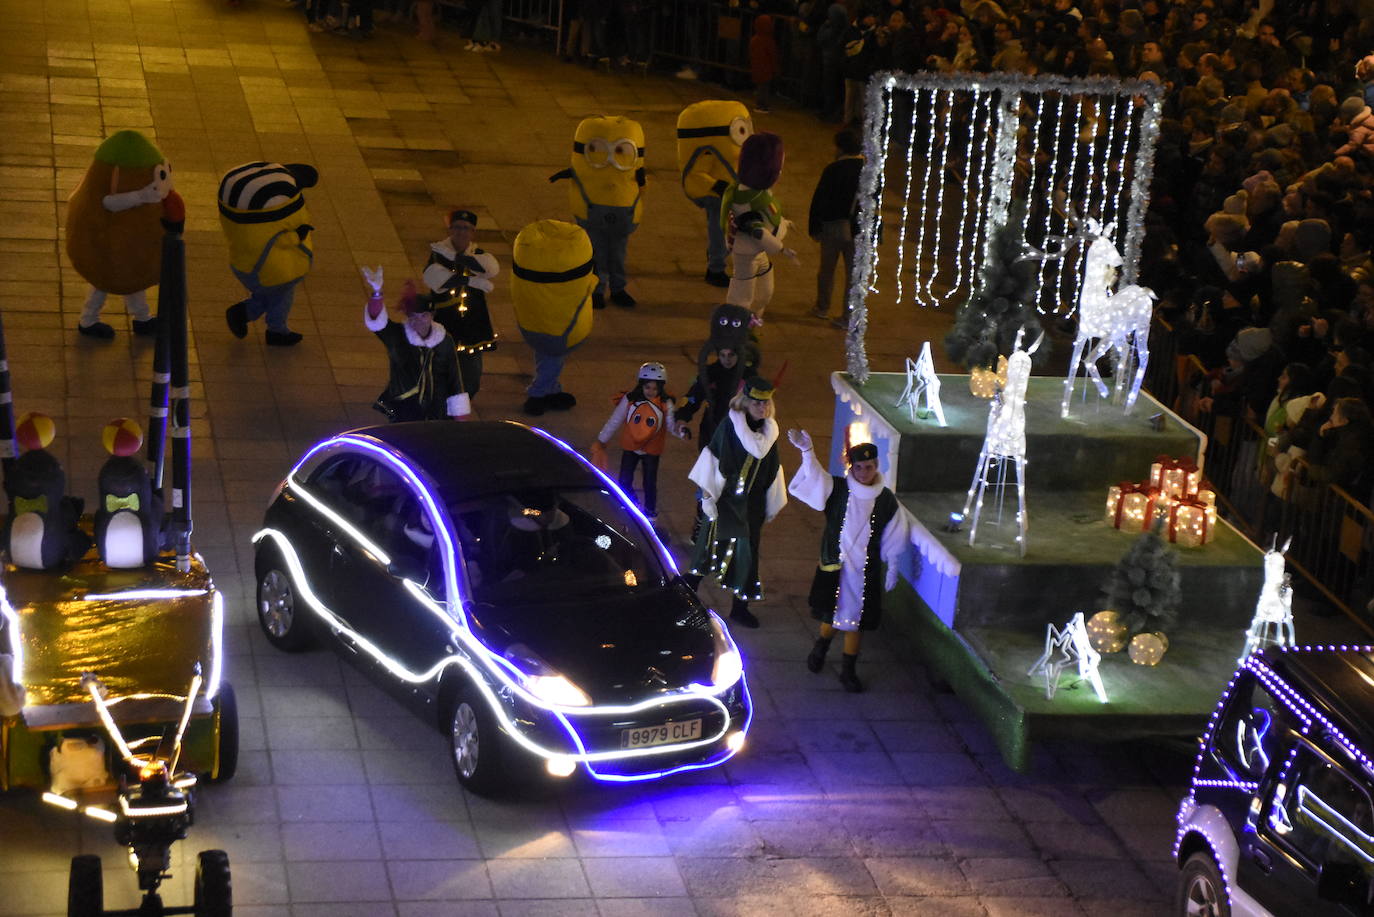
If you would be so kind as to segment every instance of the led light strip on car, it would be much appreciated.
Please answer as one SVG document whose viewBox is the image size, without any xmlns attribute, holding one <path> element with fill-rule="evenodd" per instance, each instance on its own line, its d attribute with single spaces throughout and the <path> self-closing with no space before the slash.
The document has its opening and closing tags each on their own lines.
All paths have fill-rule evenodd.
<svg viewBox="0 0 1374 917">
<path fill-rule="evenodd" d="M 19 619 L 18 614 L 8 600 L 7 593 L 2 584 L 0 584 L 0 613 L 6 620 L 10 649 L 12 660 L 10 677 L 14 683 L 22 688 L 24 684 L 23 677 L 23 664 L 24 658 Z"/>
<path fill-rule="evenodd" d="M 476 666 L 463 655 L 449 656 L 424 672 L 413 672 L 349 626 L 320 600 L 311 587 L 293 545 L 280 530 L 266 528 L 254 535 L 254 543 L 270 537 L 280 549 L 301 596 L 311 608 L 330 628 L 346 637 L 398 678 L 413 684 L 429 683 L 451 666 L 461 666 L 501 721 L 503 730 L 528 751 L 548 759 L 568 759 L 580 762 L 625 759 L 675 753 L 711 744 L 721 739 L 729 730 L 732 718 L 726 705 L 710 693 L 690 689 L 681 694 L 652 699 L 633 705 L 582 708 L 553 705 L 533 695 L 504 669 L 519 673 L 509 661 L 498 656 L 462 629 L 453 627 L 453 621 L 440 606 L 423 596 L 423 604 L 447 623 L 451 637 L 466 649 L 489 663 L 492 671 L 510 691 L 532 705 L 548 711 L 564 724 L 572 741 L 581 750 L 576 754 L 556 751 L 535 743 L 520 732 Z M 707 738 L 660 747 L 588 753 L 576 730 L 563 716 L 628 714 L 655 707 L 704 699 L 720 709 L 724 721 L 719 732 Z M 415 595 L 420 587 L 409 585 L 408 590 Z M 722 693 L 733 685 L 713 689 Z"/>
</svg>

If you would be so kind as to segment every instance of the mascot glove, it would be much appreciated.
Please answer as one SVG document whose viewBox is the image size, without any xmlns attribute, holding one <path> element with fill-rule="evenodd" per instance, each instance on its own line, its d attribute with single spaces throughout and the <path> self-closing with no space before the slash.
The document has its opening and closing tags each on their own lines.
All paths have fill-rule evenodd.
<svg viewBox="0 0 1374 917">
<path fill-rule="evenodd" d="M 889 563 L 887 566 L 884 583 L 884 591 L 891 591 L 896 587 L 898 578 L 898 572 L 895 563 Z"/>
<path fill-rule="evenodd" d="M 494 291 L 494 285 L 492 281 L 484 277 L 478 276 L 473 276 L 468 279 L 467 286 L 472 289 L 478 290 L 487 293 Z"/>
<path fill-rule="evenodd" d="M 382 266 L 378 266 L 374 271 L 362 266 L 361 271 L 365 280 L 372 292 L 373 296 L 380 296 L 382 292 L 384 271 Z"/>
</svg>

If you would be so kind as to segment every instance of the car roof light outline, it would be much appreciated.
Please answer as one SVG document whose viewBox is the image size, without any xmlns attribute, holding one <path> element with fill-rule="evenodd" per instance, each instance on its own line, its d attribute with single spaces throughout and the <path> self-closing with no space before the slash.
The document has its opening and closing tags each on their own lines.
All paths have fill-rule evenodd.
<svg viewBox="0 0 1374 917">
<path fill-rule="evenodd" d="M 24 651 L 19 616 L 9 601 L 5 587 L 0 583 L 0 612 L 7 621 L 7 631 L 10 636 L 9 641 L 13 660 L 12 665 L 12 677 L 15 683 L 22 688 L 24 684 L 23 675 Z"/>
</svg>

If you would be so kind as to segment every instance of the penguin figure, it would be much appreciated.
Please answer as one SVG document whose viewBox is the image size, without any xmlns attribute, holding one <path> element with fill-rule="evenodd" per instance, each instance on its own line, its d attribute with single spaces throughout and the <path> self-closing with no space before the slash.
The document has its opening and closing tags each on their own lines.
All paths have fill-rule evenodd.
<svg viewBox="0 0 1374 917">
<path fill-rule="evenodd" d="M 77 527 L 80 510 L 80 502 L 65 495 L 65 475 L 58 460 L 47 449 L 55 436 L 55 427 L 50 417 L 30 411 L 22 417 L 16 427 L 16 437 L 25 451 L 14 462 L 4 482 L 8 503 L 8 512 L 3 535 L 4 546 L 12 563 L 21 568 L 35 570 L 52 570 L 81 557 L 89 546 L 89 540 Z"/>
<path fill-rule="evenodd" d="M 94 532 L 96 548 L 105 564 L 113 568 L 133 568 L 145 566 L 155 560 L 159 552 L 162 517 L 160 496 L 153 493 L 150 477 L 143 463 L 134 456 L 142 445 L 142 431 L 135 422 L 126 418 L 118 418 L 105 427 L 103 442 L 111 456 L 102 467 L 98 475 L 99 504 L 94 515 Z"/>
</svg>

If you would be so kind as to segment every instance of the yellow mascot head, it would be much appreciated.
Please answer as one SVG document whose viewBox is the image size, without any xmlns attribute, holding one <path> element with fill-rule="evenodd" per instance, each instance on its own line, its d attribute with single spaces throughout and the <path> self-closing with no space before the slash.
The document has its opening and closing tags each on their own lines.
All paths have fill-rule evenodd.
<svg viewBox="0 0 1374 917">
<path fill-rule="evenodd" d="M 740 149 L 744 142 L 753 132 L 753 126 L 748 109 L 740 101 L 706 100 L 688 106 L 680 113 L 677 123 L 677 148 L 684 192 L 689 199 L 720 195 L 718 183 L 730 184 L 736 181 Z"/>
<path fill-rule="evenodd" d="M 645 146 L 644 130 L 639 122 L 620 116 L 599 116 L 585 119 L 579 123 L 574 138 L 571 165 L 576 181 L 570 183 L 569 194 L 573 215 L 580 220 L 587 219 L 587 203 L 619 207 L 635 206 L 632 223 L 640 222 Z"/>
<path fill-rule="evenodd" d="M 295 163 L 253 162 L 236 167 L 225 174 L 219 186 L 219 207 L 221 227 L 229 243 L 231 266 L 243 275 L 256 275 L 257 284 L 264 287 L 280 285 L 301 279 L 310 270 L 313 254 L 311 235 L 313 229 L 302 191 L 317 184 L 319 174 L 312 166 Z"/>
<path fill-rule="evenodd" d="M 513 243 L 511 289 L 516 321 L 523 332 L 560 339 L 568 350 L 586 338 L 592 327 L 592 312 L 588 299 L 598 283 L 593 272 L 592 247 L 586 232 L 575 224 L 554 220 L 540 220 L 523 227 Z"/>
</svg>

